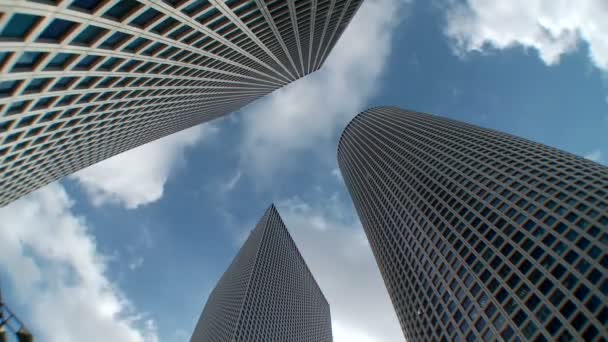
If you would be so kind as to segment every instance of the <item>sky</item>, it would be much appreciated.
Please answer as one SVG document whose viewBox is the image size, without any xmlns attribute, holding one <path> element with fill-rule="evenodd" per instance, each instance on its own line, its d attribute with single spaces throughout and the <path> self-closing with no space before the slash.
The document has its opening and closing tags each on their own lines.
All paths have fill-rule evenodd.
<svg viewBox="0 0 608 342">
<path fill-rule="evenodd" d="M 281 89 L 235 113 L 164 138 L 108 159 L 38 190 L 0 210 L 0 275 L 5 299 L 41 341 L 87 341 L 166 342 L 188 341 L 208 295 L 268 205 L 274 203 L 331 306 L 334 342 L 405 341 L 367 240 L 337 167 L 336 146 L 343 127 L 358 113 L 372 106 L 389 105 L 431 113 L 510 133 L 608 164 L 608 5 L 605 0 L 513 0 L 505 3 L 488 0 L 366 0 L 321 70 Z"/>
</svg>

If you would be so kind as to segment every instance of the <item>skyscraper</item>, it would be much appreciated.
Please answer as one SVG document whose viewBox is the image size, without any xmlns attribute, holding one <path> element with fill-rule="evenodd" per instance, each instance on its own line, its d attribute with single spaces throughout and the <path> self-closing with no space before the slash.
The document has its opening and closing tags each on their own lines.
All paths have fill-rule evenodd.
<svg viewBox="0 0 608 342">
<path fill-rule="evenodd" d="M 254 229 L 210 295 L 192 336 L 191 342 L 274 341 L 307 342 L 332 342 L 332 335 L 329 305 L 297 248 L 274 206 L 271 206 Z"/>
<path fill-rule="evenodd" d="M 0 1 L 0 169 L 0 206 L 59 178 L 119 153 L 161 137 L 234 111 L 284 85 L 319 69 L 360 5 L 362 0 L 225 0 L 108 0 Z"/>
<path fill-rule="evenodd" d="M 506 340 L 518 338 L 532 341 L 577 340 L 599 340 L 608 336 L 608 168 L 565 152 L 507 134 L 435 116 L 387 107 L 369 109 L 355 117 L 343 131 L 338 150 L 339 165 L 371 245 L 406 338 L 410 340 L 495 340 L 499 335 Z"/>
</svg>

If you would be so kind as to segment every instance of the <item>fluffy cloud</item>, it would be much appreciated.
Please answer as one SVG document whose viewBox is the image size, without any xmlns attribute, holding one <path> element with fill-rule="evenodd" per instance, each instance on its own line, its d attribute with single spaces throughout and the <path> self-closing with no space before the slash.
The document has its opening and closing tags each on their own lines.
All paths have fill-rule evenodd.
<svg viewBox="0 0 608 342">
<path fill-rule="evenodd" d="M 292 160 L 293 152 L 309 149 L 329 140 L 345 125 L 347 121 L 363 109 L 366 102 L 378 88 L 378 81 L 391 49 L 392 30 L 403 17 L 403 8 L 404 0 L 366 0 L 336 45 L 322 69 L 275 92 L 251 107 L 243 117 L 245 130 L 243 142 L 243 160 L 259 175 L 271 175 L 273 170 Z M 335 155 L 335 145 L 322 150 L 331 151 L 332 159 Z"/>
<path fill-rule="evenodd" d="M 608 71 L 608 19 L 608 3 L 604 0 L 519 0 L 503 1 L 481 0 L 468 0 L 451 5 L 447 13 L 447 23 L 446 34 L 454 40 L 456 50 L 461 53 L 474 50 L 483 51 L 487 46 L 502 49 L 518 45 L 537 50 L 540 57 L 546 64 L 551 65 L 559 62 L 561 56 L 576 49 L 581 41 L 588 45 L 590 58 L 595 66 Z"/>
<path fill-rule="evenodd" d="M 0 209 L 0 249 L 2 256 L 1 270 L 8 275 L 16 292 L 15 302 L 20 301 L 28 308 L 28 327 L 40 341 L 62 342 L 79 341 L 99 341 L 154 342 L 158 340 L 154 321 L 141 319 L 129 302 L 106 276 L 106 257 L 100 254 L 84 218 L 74 215 L 71 210 L 72 202 L 60 184 L 54 183 Z"/>
<path fill-rule="evenodd" d="M 217 127 L 207 124 L 190 128 L 119 154 L 69 176 L 79 182 L 88 194 L 94 205 L 98 206 L 107 203 L 115 203 L 123 205 L 127 208 L 132 209 L 159 200 L 162 196 L 165 184 L 170 173 L 183 159 L 184 152 L 186 148 L 194 145 L 201 140 L 217 131 Z"/>
<path fill-rule="evenodd" d="M 293 238 L 330 304 L 334 337 L 335 342 L 365 342 L 404 341 L 403 335 L 389 296 L 362 228 L 351 207 L 347 206 L 335 195 L 324 201 L 321 196 L 311 204 L 296 197 L 278 202 L 277 207 Z"/>
</svg>

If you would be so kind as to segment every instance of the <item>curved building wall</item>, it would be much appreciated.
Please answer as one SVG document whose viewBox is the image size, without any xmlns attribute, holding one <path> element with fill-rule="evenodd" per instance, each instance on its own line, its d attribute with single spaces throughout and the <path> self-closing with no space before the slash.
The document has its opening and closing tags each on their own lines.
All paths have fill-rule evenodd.
<svg viewBox="0 0 608 342">
<path fill-rule="evenodd" d="M 129 149 L 178 131 L 232 112 L 288 83 L 319 69 L 325 59 L 361 4 L 361 0 L 225 0 L 52 0 L 46 1 L 0 0 L 0 206 L 63 176 Z"/>
<path fill-rule="evenodd" d="M 338 151 L 338 162 L 379 266 L 406 338 L 411 341 L 428 340 L 492 340 L 500 336 L 506 340 L 554 341 L 560 338 L 592 341 L 608 338 L 608 168 L 565 152 L 510 135 L 435 116 L 387 107 L 369 109 L 355 117 L 343 132 Z"/>
</svg>

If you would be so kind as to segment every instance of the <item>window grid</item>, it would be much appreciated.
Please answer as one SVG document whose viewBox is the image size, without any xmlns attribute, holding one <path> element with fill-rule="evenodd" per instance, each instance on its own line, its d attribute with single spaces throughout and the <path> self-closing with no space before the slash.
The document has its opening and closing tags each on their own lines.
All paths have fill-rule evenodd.
<svg viewBox="0 0 608 342">
<path fill-rule="evenodd" d="M 0 180 L 0 206 L 5 204 L 49 182 L 140 144 L 236 110 L 286 84 L 320 68 L 315 56 L 325 58 L 360 4 L 360 0 L 341 0 L 333 7 L 317 6 L 317 1 L 199 0 L 172 1 L 130 0 L 91 1 L 71 0 L 45 2 L 25 1 L 0 4 Z"/>
<path fill-rule="evenodd" d="M 387 107 L 369 109 L 353 119 L 342 135 L 338 151 L 338 161 L 385 279 L 405 335 L 409 339 L 451 340 L 456 339 L 476 340 L 496 338 L 542 341 L 579 338 L 590 340 L 604 336 L 608 322 L 608 278 L 608 208 L 608 173 L 605 167 L 548 147 L 502 133 L 424 114 Z"/>
<path fill-rule="evenodd" d="M 209 297 L 194 331 L 191 341 L 201 342 L 208 341 L 283 341 L 306 342 L 328 342 L 332 340 L 330 309 L 327 301 L 297 248 L 275 207 L 271 206 L 266 212 L 215 287 Z"/>
</svg>

